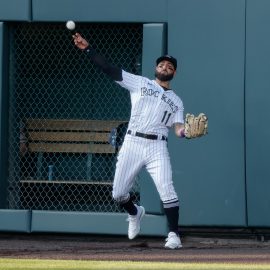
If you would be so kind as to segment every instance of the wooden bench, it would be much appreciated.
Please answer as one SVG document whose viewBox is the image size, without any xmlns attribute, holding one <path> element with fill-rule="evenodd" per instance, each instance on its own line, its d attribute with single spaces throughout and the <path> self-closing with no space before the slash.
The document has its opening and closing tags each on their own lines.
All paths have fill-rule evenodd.
<svg viewBox="0 0 270 270">
<path fill-rule="evenodd" d="M 20 181 L 29 183 L 38 181 L 39 182 L 44 182 L 52 183 L 50 182 L 67 183 L 83 183 L 83 181 L 73 180 L 75 181 L 68 181 L 58 180 L 50 181 L 47 179 L 43 180 L 41 171 L 43 155 L 45 153 L 71 153 L 78 154 L 83 153 L 87 154 L 87 164 L 86 162 L 87 178 L 85 180 L 92 184 L 97 183 L 103 183 L 102 180 L 94 182 L 91 182 L 91 172 L 92 154 L 115 154 L 116 150 L 108 141 L 111 130 L 126 121 L 112 120 L 73 120 L 65 119 L 61 120 L 57 119 L 27 119 L 25 124 L 28 140 L 28 149 L 30 153 L 38 153 L 37 170 L 37 179 L 33 180 L 22 180 Z M 108 182 L 104 182 L 104 184 L 108 184 Z"/>
</svg>

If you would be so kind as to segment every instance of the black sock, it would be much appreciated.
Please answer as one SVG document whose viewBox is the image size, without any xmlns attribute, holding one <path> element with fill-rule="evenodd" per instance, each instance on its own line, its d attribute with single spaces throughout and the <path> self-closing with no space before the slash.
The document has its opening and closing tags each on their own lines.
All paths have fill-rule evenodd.
<svg viewBox="0 0 270 270">
<path fill-rule="evenodd" d="M 178 229 L 179 210 L 179 206 L 173 206 L 175 207 L 165 208 L 164 207 L 164 211 L 167 218 L 169 230 L 170 232 L 174 232 L 178 235 L 179 234 Z"/>
<path fill-rule="evenodd" d="M 120 204 L 125 210 L 127 212 L 131 215 L 136 215 L 137 213 L 137 209 L 133 202 L 132 201 L 130 197 L 129 201 L 128 201 L 125 203 Z"/>
</svg>

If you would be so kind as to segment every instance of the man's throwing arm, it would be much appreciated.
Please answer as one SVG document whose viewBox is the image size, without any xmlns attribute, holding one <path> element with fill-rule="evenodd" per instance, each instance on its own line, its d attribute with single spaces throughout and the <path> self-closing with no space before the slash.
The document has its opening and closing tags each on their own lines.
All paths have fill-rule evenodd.
<svg viewBox="0 0 270 270">
<path fill-rule="evenodd" d="M 106 74 L 114 80 L 117 81 L 121 81 L 123 80 L 122 75 L 122 69 L 114 66 L 107 62 L 107 61 L 103 56 L 98 54 L 94 49 L 89 46 L 84 50 L 84 51 L 90 58 L 93 63 L 97 66 Z"/>
<path fill-rule="evenodd" d="M 87 54 L 95 65 L 96 65 L 106 74 L 116 81 L 121 81 L 123 80 L 122 75 L 122 69 L 115 67 L 107 62 L 107 61 L 104 57 L 100 55 L 90 46 L 89 42 L 78 33 L 74 33 L 76 34 L 72 35 L 74 43 L 76 46 Z"/>
</svg>

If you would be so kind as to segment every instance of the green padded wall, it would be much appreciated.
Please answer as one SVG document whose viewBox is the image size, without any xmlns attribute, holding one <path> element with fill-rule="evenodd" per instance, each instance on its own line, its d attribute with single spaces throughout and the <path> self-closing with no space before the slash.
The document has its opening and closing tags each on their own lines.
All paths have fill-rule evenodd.
<svg viewBox="0 0 270 270">
<path fill-rule="evenodd" d="M 179 224 L 183 226 L 254 226 L 265 227 L 270 225 L 269 211 L 270 205 L 269 193 L 270 189 L 269 178 L 269 140 L 270 130 L 267 126 L 263 128 L 258 120 L 268 114 L 270 101 L 269 86 L 270 41 L 268 27 L 270 20 L 270 2 L 266 0 L 147 0 L 147 8 L 144 0 L 120 0 L 114 1 L 102 0 L 98 1 L 85 0 L 3 0 L 0 4 L 0 20 L 8 22 L 18 21 L 41 22 L 63 22 L 70 19 L 80 22 L 128 22 L 150 23 L 144 27 L 143 75 L 151 76 L 153 59 L 165 50 L 179 59 L 178 74 L 171 85 L 184 101 L 185 111 L 195 113 L 205 112 L 209 117 L 209 133 L 206 137 L 195 140 L 178 140 L 171 131 L 169 143 L 175 185 L 179 195 L 181 207 Z M 0 208 L 5 208 L 5 194 L 6 190 L 4 169 L 7 158 L 4 150 L 7 133 L 6 119 L 7 75 L 4 68 L 7 63 L 7 55 L 2 53 L 7 47 L 5 34 L 7 33 L 5 24 L 0 23 L 0 73 L 1 97 L 0 101 L 1 115 L 0 129 L 1 143 L 1 150 Z M 157 193 L 151 180 L 142 184 L 142 202 L 151 213 L 162 214 Z M 32 220 L 36 231 L 46 231 L 43 213 L 37 212 Z M 31 215 L 24 211 L 22 222 L 15 230 L 29 230 Z M 21 212 L 4 211 L 0 215 L 13 223 L 14 217 L 19 217 Z M 61 225 L 48 223 L 47 230 L 61 231 Z M 77 231 L 75 224 L 71 229 L 63 226 L 63 230 Z M 8 226 L 7 222 L 1 224 L 0 229 L 5 230 Z M 167 36 L 168 44 L 163 43 L 162 38 Z M 160 231 L 164 228 L 163 219 Z M 62 221 L 59 215 L 57 222 Z"/>
<path fill-rule="evenodd" d="M 205 137 L 194 140 L 179 140 L 172 135 L 169 142 L 175 183 L 180 199 L 180 225 L 187 225 L 246 226 L 245 206 L 244 133 L 244 62 L 245 34 L 245 0 L 229 0 L 225 1 L 219 0 L 169 0 L 168 5 L 168 52 L 178 58 L 179 62 L 178 74 L 174 82 L 174 87 L 177 93 L 182 97 L 186 112 L 196 113 L 205 112 L 209 118 L 209 134 Z"/>
<path fill-rule="evenodd" d="M 32 8 L 31 4 L 31 0 L 1 0 L 0 3 L 0 20 L 5 21 L 30 21 L 31 19 L 31 8 Z"/>
<path fill-rule="evenodd" d="M 32 223 L 31 232 L 53 232 L 76 233 L 88 233 L 120 235 L 127 235 L 128 224 L 126 221 L 127 215 L 122 213 L 102 213 L 80 212 L 68 212 L 46 211 L 33 210 L 32 213 Z M 139 234 L 149 236 L 166 235 L 167 232 L 166 227 L 166 221 L 164 216 L 150 215 L 146 215 L 142 222 L 141 233 Z"/>
<path fill-rule="evenodd" d="M 15 232 L 30 232 L 31 230 L 31 211 L 29 210 L 16 210 L 4 209 L 0 209 L 0 231 Z"/>
<path fill-rule="evenodd" d="M 7 81 L 8 75 L 7 71 L 8 63 L 8 56 L 7 52 L 8 48 L 7 39 L 7 28 L 5 23 L 0 22 L 0 140 L 1 144 L 0 159 L 0 208 L 6 208 L 6 203 L 7 183 L 6 178 L 7 180 L 7 147 L 8 125 L 7 119 L 8 109 L 8 88 Z"/>
<path fill-rule="evenodd" d="M 154 78 L 155 62 L 157 57 L 165 53 L 166 47 L 166 24 L 157 23 L 155 24 L 144 24 L 143 31 L 143 46 L 142 69 L 142 75 L 150 78 Z M 141 204 L 145 207 L 147 212 L 150 213 L 161 214 L 163 210 L 162 210 L 160 198 L 152 179 L 148 173 L 144 169 L 140 174 L 140 184 Z"/>
<path fill-rule="evenodd" d="M 246 157 L 247 179 L 247 194 L 248 226 L 270 226 L 270 168 L 269 164 L 270 158 L 270 125 L 262 125 L 262 119 L 267 118 L 270 112 L 270 50 L 269 52 L 270 44 L 269 26 L 270 24 L 270 2 L 266 0 L 247 0 L 247 37 L 246 60 L 246 98 L 245 102 L 246 108 Z"/>
<path fill-rule="evenodd" d="M 115 1 L 111 0 L 100 0 L 98 1 L 82 0 L 32 0 L 33 12 L 33 21 L 64 21 L 70 19 L 82 22 L 158 22 L 162 22 L 166 21 L 167 15 L 167 0 L 147 0 L 147 5 L 145 0 L 119 0 Z"/>
</svg>

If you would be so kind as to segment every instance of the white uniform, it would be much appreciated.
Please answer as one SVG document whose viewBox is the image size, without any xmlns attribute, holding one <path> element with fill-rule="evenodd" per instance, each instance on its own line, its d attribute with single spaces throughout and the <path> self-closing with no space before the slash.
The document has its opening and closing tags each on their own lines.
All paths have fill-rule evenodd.
<svg viewBox="0 0 270 270">
<path fill-rule="evenodd" d="M 184 109 L 181 99 L 171 90 L 165 90 L 154 80 L 150 80 L 147 78 L 122 71 L 123 80 L 117 83 L 130 91 L 131 101 L 132 106 L 130 119 L 128 127 L 128 131 L 123 144 L 119 152 L 117 161 L 113 187 L 113 196 L 116 201 L 123 203 L 129 200 L 129 192 L 133 186 L 135 177 L 141 168 L 145 167 L 153 179 L 158 191 L 164 206 L 172 207 L 178 204 L 178 198 L 172 183 L 172 173 L 166 138 L 167 138 L 170 127 L 175 123 L 184 123 L 183 114 Z M 136 136 L 136 133 L 156 135 L 156 139 L 149 139 Z"/>
</svg>

